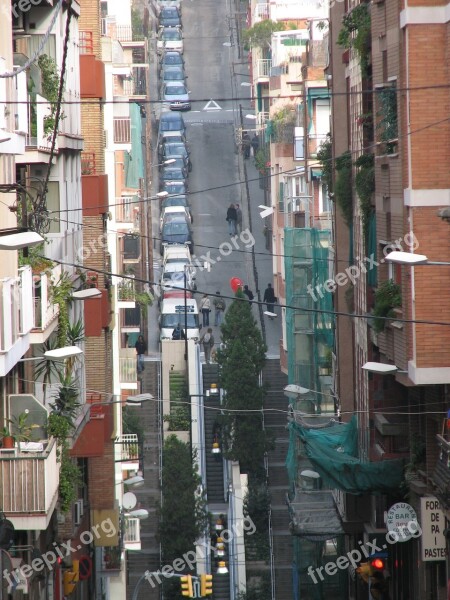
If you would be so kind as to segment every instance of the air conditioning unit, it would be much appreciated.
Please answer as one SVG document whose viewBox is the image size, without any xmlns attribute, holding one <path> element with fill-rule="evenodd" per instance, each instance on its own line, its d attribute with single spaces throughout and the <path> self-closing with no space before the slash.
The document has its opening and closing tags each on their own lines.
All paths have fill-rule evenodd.
<svg viewBox="0 0 450 600">
<path fill-rule="evenodd" d="M 74 524 L 78 526 L 81 522 L 82 517 L 84 512 L 84 503 L 82 499 L 78 499 L 74 504 Z"/>
</svg>

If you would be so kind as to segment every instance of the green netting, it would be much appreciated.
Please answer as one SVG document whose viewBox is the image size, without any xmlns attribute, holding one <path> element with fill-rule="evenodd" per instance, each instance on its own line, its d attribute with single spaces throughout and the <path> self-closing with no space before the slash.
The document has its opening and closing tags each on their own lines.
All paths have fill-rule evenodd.
<svg viewBox="0 0 450 600">
<path fill-rule="evenodd" d="M 354 494 L 373 493 L 386 493 L 398 489 L 402 481 L 404 464 L 404 460 L 390 460 L 368 463 L 363 463 L 357 456 L 357 421 L 354 415 L 350 422 L 345 424 L 337 424 L 329 428 L 317 429 L 310 429 L 298 423 L 289 423 L 290 432 L 295 431 L 296 435 L 302 440 L 306 454 L 315 470 L 319 473 L 326 486 Z"/>
<path fill-rule="evenodd" d="M 142 145 L 142 122 L 139 104 L 134 103 L 130 103 L 129 107 L 130 115 L 131 137 L 131 153 L 126 153 L 124 158 L 125 180 L 127 188 L 135 189 L 139 189 L 140 179 L 144 177 L 144 169 Z"/>
<path fill-rule="evenodd" d="M 332 352 L 334 345 L 334 318 L 332 314 L 319 311 L 333 311 L 333 301 L 332 294 L 324 289 L 323 285 L 329 278 L 330 255 L 329 250 L 329 232 L 325 230 L 285 228 L 285 256 L 286 304 L 299 309 L 286 308 L 286 315 L 288 367 L 289 382 L 300 385 L 313 391 L 304 399 L 303 406 L 296 406 L 305 412 L 334 412 L 334 403 L 329 393 L 332 383 L 331 379 L 332 365 Z"/>
</svg>

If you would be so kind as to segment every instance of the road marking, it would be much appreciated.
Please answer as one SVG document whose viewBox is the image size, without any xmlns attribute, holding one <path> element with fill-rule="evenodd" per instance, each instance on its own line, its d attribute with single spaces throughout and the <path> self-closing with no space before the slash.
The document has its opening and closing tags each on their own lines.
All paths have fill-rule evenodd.
<svg viewBox="0 0 450 600">
<path fill-rule="evenodd" d="M 222 110 L 218 103 L 211 99 L 205 106 L 203 109 L 203 111 L 219 110 Z"/>
<path fill-rule="evenodd" d="M 258 205 L 258 208 L 261 209 L 260 215 L 263 219 L 272 214 L 273 214 L 274 210 L 274 208 L 263 205 Z"/>
<path fill-rule="evenodd" d="M 191 114 L 194 113 L 200 113 L 201 111 L 200 110 L 196 110 L 192 111 L 191 109 Z"/>
<path fill-rule="evenodd" d="M 221 260 L 221 256 L 219 256 L 216 258 L 216 262 L 220 262 Z"/>
<path fill-rule="evenodd" d="M 210 213 L 199 213 L 199 216 L 212 216 L 212 214 Z"/>
</svg>

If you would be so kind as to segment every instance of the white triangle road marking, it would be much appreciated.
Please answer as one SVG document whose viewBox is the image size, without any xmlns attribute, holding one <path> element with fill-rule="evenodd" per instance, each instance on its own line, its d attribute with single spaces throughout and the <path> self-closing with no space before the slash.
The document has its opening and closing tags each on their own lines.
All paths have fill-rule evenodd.
<svg viewBox="0 0 450 600">
<path fill-rule="evenodd" d="M 221 110 L 221 108 L 218 104 L 218 103 L 211 99 L 205 106 L 203 109 L 204 111 L 217 110 Z"/>
</svg>

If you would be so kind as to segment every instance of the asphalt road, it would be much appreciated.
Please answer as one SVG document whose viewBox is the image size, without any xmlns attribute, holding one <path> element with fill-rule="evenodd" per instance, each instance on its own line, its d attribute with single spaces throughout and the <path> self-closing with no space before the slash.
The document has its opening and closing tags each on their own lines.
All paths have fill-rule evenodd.
<svg viewBox="0 0 450 600">
<path fill-rule="evenodd" d="M 240 123 L 240 104 L 244 115 L 249 111 L 248 88 L 239 84 L 247 79 L 232 75 L 232 62 L 238 62 L 236 47 L 222 45 L 236 38 L 236 34 L 228 25 L 235 22 L 229 18 L 234 8 L 229 3 L 215 0 L 184 0 L 182 6 L 185 66 L 188 77 L 188 87 L 191 92 L 192 110 L 184 114 L 193 167 L 188 180 L 190 202 L 194 218 L 194 254 L 201 265 L 207 259 L 211 267 L 207 270 L 197 269 L 198 302 L 202 293 L 214 294 L 218 290 L 225 296 L 234 296 L 229 284 L 231 277 L 238 277 L 256 293 L 251 248 L 254 245 L 261 297 L 268 282 L 272 282 L 272 259 L 265 248 L 264 223 L 259 214 L 258 205 L 264 203 L 263 193 L 259 188 L 257 173 L 252 160 L 245 160 L 249 182 L 252 230 L 246 231 L 249 225 L 248 201 L 244 183 L 243 157 L 238 154 L 235 141 L 235 131 Z M 240 203 L 244 216 L 243 233 L 232 242 L 228 233 L 226 212 L 230 203 Z M 266 339 L 271 357 L 277 355 L 280 332 L 280 320 L 265 321 Z M 149 352 L 158 352 L 159 331 L 155 325 L 158 310 L 154 306 L 149 312 Z M 153 236 L 159 238 L 157 203 L 153 203 Z M 159 242 L 155 241 L 155 279 L 161 275 L 157 263 L 159 259 Z M 217 343 L 220 339 L 219 330 L 213 329 Z M 259 320 L 259 310 L 254 306 L 254 316 Z M 239 65 L 240 72 L 246 69 Z"/>
</svg>

